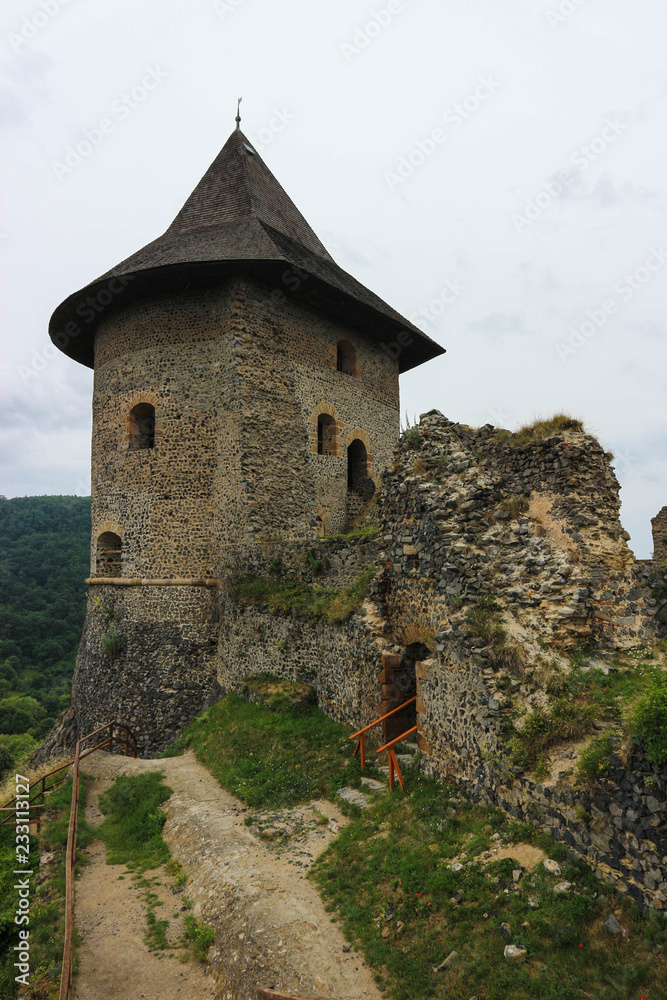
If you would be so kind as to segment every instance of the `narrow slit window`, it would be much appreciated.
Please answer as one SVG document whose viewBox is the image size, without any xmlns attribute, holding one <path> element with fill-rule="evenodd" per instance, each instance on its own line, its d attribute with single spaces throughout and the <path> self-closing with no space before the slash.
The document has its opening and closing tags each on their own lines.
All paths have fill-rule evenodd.
<svg viewBox="0 0 667 1000">
<path fill-rule="evenodd" d="M 318 418 L 317 454 L 322 455 L 334 455 L 336 450 L 336 426 L 334 418 L 326 414 L 322 414 Z"/>
<path fill-rule="evenodd" d="M 337 344 L 337 369 L 338 371 L 351 376 L 356 376 L 356 353 L 352 345 L 347 341 L 339 341 Z"/>
<path fill-rule="evenodd" d="M 368 475 L 368 453 L 363 441 L 356 439 L 348 445 L 347 454 L 348 463 L 347 470 L 347 484 L 349 492 L 356 495 L 366 501 L 371 499 L 375 492 L 375 485 L 373 481 Z"/>
</svg>

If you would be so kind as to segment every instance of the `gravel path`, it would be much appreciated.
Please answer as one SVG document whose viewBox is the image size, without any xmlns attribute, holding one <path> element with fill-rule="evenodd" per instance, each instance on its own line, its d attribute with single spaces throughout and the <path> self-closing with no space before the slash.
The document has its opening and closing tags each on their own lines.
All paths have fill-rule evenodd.
<svg viewBox="0 0 667 1000">
<path fill-rule="evenodd" d="M 126 865 L 106 865 L 106 847 L 97 839 L 89 847 L 90 862 L 77 882 L 75 900 L 75 922 L 82 942 L 78 950 L 79 970 L 75 980 L 74 1000 L 204 1000 L 215 997 L 215 984 L 201 964 L 191 961 L 185 964 L 162 953 L 151 952 L 143 939 L 146 925 L 145 908 Z M 104 819 L 98 808 L 99 795 L 110 786 L 110 781 L 97 779 L 89 785 L 85 815 L 90 825 L 97 826 Z M 166 904 L 158 909 L 157 917 L 171 916 L 182 905 L 180 897 L 172 894 L 166 877 L 161 877 L 162 886 L 152 889 Z M 182 933 L 182 919 L 169 921 L 172 941 Z M 161 870 L 145 874 L 161 876 Z"/>
<path fill-rule="evenodd" d="M 305 879 L 305 871 L 336 835 L 336 829 L 346 821 L 330 802 L 315 802 L 316 812 L 308 807 L 271 815 L 275 828 L 299 833 L 279 846 L 256 835 L 261 824 L 250 829 L 242 822 L 248 811 L 241 802 L 224 791 L 206 769 L 197 762 L 193 753 L 159 761 L 133 760 L 100 752 L 84 760 L 85 773 L 95 777 L 95 791 L 118 775 L 160 770 L 174 792 L 164 807 L 167 814 L 164 836 L 174 856 L 189 873 L 185 893 L 194 902 L 193 914 L 201 922 L 215 927 L 215 941 L 209 952 L 208 972 L 215 982 L 215 992 L 208 992 L 212 979 L 195 981 L 196 966 L 149 955 L 141 940 L 145 921 L 143 915 L 129 918 L 126 895 L 128 882 L 116 880 L 120 868 L 105 866 L 106 882 L 113 896 L 97 915 L 89 903 L 102 888 L 91 883 L 91 893 L 84 887 L 91 865 L 77 885 L 77 921 L 82 938 L 79 980 L 84 987 L 84 973 L 94 959 L 99 970 L 105 961 L 100 941 L 111 938 L 108 955 L 131 954 L 118 937 L 130 925 L 138 950 L 126 966 L 140 966 L 146 959 L 154 959 L 170 978 L 171 992 L 141 989 L 136 984 L 124 992 L 77 992 L 76 1000 L 167 1000 L 214 996 L 220 1000 L 255 1000 L 257 987 L 274 988 L 309 998 L 324 997 L 333 1000 L 380 1000 L 381 996 L 361 956 L 350 950 L 336 924 L 332 923 L 315 888 Z M 90 794 L 91 808 L 95 808 L 96 795 Z M 99 919 L 97 928 L 89 921 Z"/>
</svg>

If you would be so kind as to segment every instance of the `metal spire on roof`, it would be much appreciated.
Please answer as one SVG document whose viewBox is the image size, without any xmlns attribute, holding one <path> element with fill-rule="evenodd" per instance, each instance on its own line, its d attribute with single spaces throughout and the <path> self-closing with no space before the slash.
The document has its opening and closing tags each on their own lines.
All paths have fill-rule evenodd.
<svg viewBox="0 0 667 1000">
<path fill-rule="evenodd" d="M 237 115 L 235 120 L 236 122 L 236 130 L 240 130 L 241 117 L 240 116 L 240 104 L 243 98 L 239 96 L 237 106 Z"/>
</svg>

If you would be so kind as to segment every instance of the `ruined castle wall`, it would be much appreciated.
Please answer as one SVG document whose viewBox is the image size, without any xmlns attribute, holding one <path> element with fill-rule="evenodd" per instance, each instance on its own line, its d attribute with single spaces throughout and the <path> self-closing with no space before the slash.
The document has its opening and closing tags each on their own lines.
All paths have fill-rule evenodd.
<svg viewBox="0 0 667 1000">
<path fill-rule="evenodd" d="M 472 604 L 482 595 L 496 595 L 515 620 L 525 642 L 533 636 L 559 650 L 590 644 L 602 649 L 629 645 L 653 637 L 647 618 L 652 612 L 651 596 L 638 574 L 618 517 L 618 484 L 600 444 L 580 431 L 567 432 L 518 448 L 486 427 L 477 431 L 448 421 L 435 411 L 421 419 L 416 448 L 402 442 L 399 463 L 385 477 L 382 534 L 387 565 L 385 582 L 387 614 L 397 632 L 416 622 L 444 635 L 464 618 L 463 606 Z"/>
<path fill-rule="evenodd" d="M 215 654 L 219 624 L 216 589 L 201 587 L 131 587 L 95 586 L 94 596 L 101 605 L 89 599 L 83 634 L 75 667 L 72 697 L 80 737 L 111 720 L 127 723 L 136 735 L 143 756 L 153 756 L 170 744 L 189 721 L 220 695 L 216 678 Z M 118 634 L 122 649 L 112 658 L 104 649 L 101 638 L 113 628 Z M 105 608 L 113 614 L 111 621 Z"/>
<path fill-rule="evenodd" d="M 578 853 L 601 879 L 632 899 L 642 908 L 667 910 L 667 779 L 662 768 L 648 762 L 639 748 L 635 748 L 631 761 L 623 762 L 613 754 L 609 774 L 592 788 L 574 788 L 565 781 L 538 782 L 528 777 L 515 777 L 507 784 L 499 774 L 501 768 L 486 764 L 475 777 L 459 779 L 472 799 L 501 807 L 519 820 L 530 823 Z"/>
<path fill-rule="evenodd" d="M 305 680 L 316 688 L 319 706 L 329 715 L 352 726 L 361 726 L 374 718 L 380 695 L 378 678 L 385 641 L 375 606 L 369 601 L 347 620 L 333 624 L 325 619 L 272 613 L 267 605 L 241 603 L 230 598 L 223 578 L 219 593 L 221 626 L 217 654 L 217 678 L 223 691 L 243 689 L 245 678 L 263 673 L 270 673 L 289 680 Z M 375 565 L 377 546 L 376 541 L 359 538 L 317 543 L 293 543 L 275 540 L 255 546 L 246 544 L 229 553 L 228 573 L 233 577 L 253 576 L 267 580 L 298 581 L 330 589 L 349 587 L 364 570 Z M 305 555 L 308 551 L 321 564 L 315 571 Z"/>
<path fill-rule="evenodd" d="M 667 506 L 664 506 L 655 517 L 651 519 L 654 548 L 653 555 L 653 561 L 658 564 L 667 563 Z"/>
</svg>

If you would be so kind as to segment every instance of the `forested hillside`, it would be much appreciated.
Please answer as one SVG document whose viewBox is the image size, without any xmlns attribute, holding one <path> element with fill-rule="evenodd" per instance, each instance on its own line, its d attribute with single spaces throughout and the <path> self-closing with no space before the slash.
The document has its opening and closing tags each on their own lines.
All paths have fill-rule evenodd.
<svg viewBox="0 0 667 1000">
<path fill-rule="evenodd" d="M 14 758 L 33 746 L 47 734 L 59 712 L 69 704 L 72 672 L 85 614 L 85 579 L 89 575 L 90 515 L 90 498 L 61 496 L 0 499 L 0 742 L 0 773 L 10 766 Z"/>
</svg>

